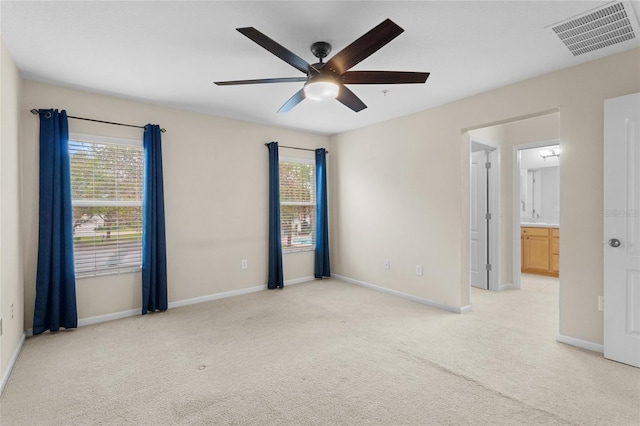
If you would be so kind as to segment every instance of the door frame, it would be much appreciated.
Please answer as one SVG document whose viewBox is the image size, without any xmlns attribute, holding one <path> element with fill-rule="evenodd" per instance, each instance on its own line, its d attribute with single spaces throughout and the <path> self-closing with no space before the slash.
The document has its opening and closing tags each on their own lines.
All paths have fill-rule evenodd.
<svg viewBox="0 0 640 426">
<path fill-rule="evenodd" d="M 513 240 L 513 275 L 512 279 L 513 289 L 521 289 L 521 241 L 520 221 L 521 223 L 520 206 L 520 151 L 535 148 L 539 148 L 558 145 L 561 147 L 560 138 L 518 145 L 514 145 L 512 149 L 512 188 Z"/>
<path fill-rule="evenodd" d="M 480 145 L 487 148 L 488 154 L 488 160 L 491 164 L 489 171 L 489 183 L 487 187 L 489 193 L 487 206 L 491 214 L 491 218 L 487 240 L 489 245 L 488 256 L 488 260 L 491 265 L 488 282 L 488 290 L 495 291 L 501 290 L 500 281 L 500 213 L 501 166 L 499 145 L 486 139 L 469 136 L 469 161 L 473 150 L 473 145 Z M 471 267 L 469 264 L 469 285 L 471 288 Z M 469 192 L 469 211 L 471 211 L 471 195 Z M 471 236 L 469 232 L 469 245 Z M 469 176 L 469 182 L 471 182 L 471 176 Z"/>
</svg>

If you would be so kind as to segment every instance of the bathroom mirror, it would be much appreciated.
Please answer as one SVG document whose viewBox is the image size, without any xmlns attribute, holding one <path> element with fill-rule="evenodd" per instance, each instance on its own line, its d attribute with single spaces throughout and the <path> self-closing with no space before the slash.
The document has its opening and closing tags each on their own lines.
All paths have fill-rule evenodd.
<svg viewBox="0 0 640 426">
<path fill-rule="evenodd" d="M 526 222 L 559 223 L 559 166 L 535 169 L 521 169 L 520 178 L 520 195 L 521 221 Z"/>
<path fill-rule="evenodd" d="M 536 223 L 559 224 L 559 146 L 552 146 L 543 148 L 530 149 L 521 151 L 520 164 L 520 209 L 521 223 Z"/>
</svg>

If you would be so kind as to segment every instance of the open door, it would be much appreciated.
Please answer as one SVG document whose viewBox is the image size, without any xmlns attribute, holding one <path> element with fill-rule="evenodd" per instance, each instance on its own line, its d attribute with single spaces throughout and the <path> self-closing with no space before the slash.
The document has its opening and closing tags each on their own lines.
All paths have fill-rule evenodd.
<svg viewBox="0 0 640 426">
<path fill-rule="evenodd" d="M 470 178 L 470 275 L 471 285 L 478 288 L 489 289 L 489 271 L 486 265 L 489 265 L 488 254 L 488 177 L 488 170 L 486 166 L 488 163 L 488 153 L 484 149 L 471 153 Z"/>
<path fill-rule="evenodd" d="M 604 354 L 606 358 L 635 366 L 640 368 L 640 93 L 605 100 L 604 182 Z"/>
<path fill-rule="evenodd" d="M 500 248 L 500 224 L 499 220 L 500 202 L 500 153 L 498 147 L 490 141 L 482 140 L 475 136 L 471 136 L 468 141 L 470 145 L 469 189 L 470 225 L 469 256 L 470 254 L 469 273 L 470 286 L 496 291 L 500 290 L 499 258 Z"/>
</svg>

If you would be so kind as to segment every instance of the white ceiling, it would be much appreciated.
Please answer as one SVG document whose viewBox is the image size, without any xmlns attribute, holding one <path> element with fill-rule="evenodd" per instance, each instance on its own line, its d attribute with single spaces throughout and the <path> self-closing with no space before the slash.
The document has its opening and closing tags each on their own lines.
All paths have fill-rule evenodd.
<svg viewBox="0 0 640 426">
<path fill-rule="evenodd" d="M 254 122 L 324 134 L 335 134 L 422 110 L 546 73 L 640 46 L 640 38 L 576 57 L 545 27 L 608 3 L 604 1 L 431 1 L 394 2 L 228 1 L 157 1 L 17 2 L 2 0 L 0 4 L 1 35 L 24 78 L 130 98 L 195 111 Z M 357 70 L 391 70 L 432 72 L 425 85 L 349 86 L 369 107 L 356 114 L 335 100 L 319 102 L 305 100 L 288 113 L 276 113 L 280 106 L 302 87 L 302 83 L 289 83 L 218 87 L 212 81 L 303 76 L 300 72 L 271 54 L 235 30 L 239 27 L 254 27 L 311 63 L 316 62 L 308 47 L 315 41 L 326 41 L 334 45 L 332 55 L 389 17 L 406 31 L 352 69 Z M 633 6 L 637 17 L 640 6 L 635 0 Z"/>
</svg>

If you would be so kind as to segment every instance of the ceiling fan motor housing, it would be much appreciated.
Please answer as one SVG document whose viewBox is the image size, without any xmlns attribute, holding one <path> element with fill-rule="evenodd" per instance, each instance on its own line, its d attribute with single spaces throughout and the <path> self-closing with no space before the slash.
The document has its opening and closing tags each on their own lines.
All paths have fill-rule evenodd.
<svg viewBox="0 0 640 426">
<path fill-rule="evenodd" d="M 312 44 L 310 48 L 311 51 L 314 56 L 320 59 L 320 63 L 322 63 L 322 59 L 328 56 L 331 51 L 331 46 L 328 42 L 320 41 Z"/>
</svg>

